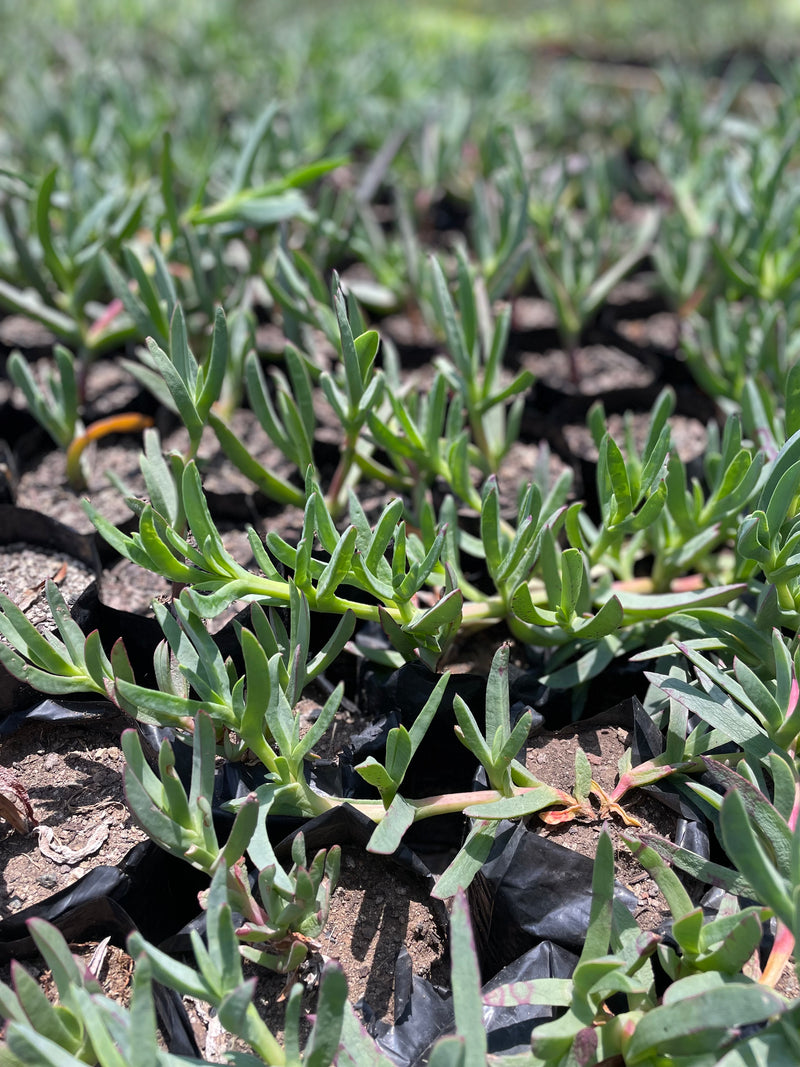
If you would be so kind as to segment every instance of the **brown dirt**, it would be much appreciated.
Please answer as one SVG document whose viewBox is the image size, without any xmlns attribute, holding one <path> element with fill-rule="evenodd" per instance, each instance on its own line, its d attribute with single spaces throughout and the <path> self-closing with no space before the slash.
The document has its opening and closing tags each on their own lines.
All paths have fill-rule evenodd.
<svg viewBox="0 0 800 1067">
<path fill-rule="evenodd" d="M 537 380 L 568 395 L 600 396 L 610 390 L 622 388 L 646 388 L 654 383 L 654 372 L 635 358 L 607 345 L 592 344 L 578 349 L 575 354 L 578 376 L 577 385 L 573 380 L 567 354 L 561 349 L 552 349 L 545 352 L 525 352 L 520 357 L 520 366 L 533 372 Z"/>
<path fill-rule="evenodd" d="M 379 1017 L 392 1022 L 394 1005 L 394 969 L 400 948 L 405 945 L 411 958 L 414 973 L 444 984 L 449 976 L 444 961 L 443 931 L 437 922 L 424 883 L 380 857 L 345 847 L 339 884 L 333 895 L 329 922 L 322 936 L 323 954 L 337 960 L 350 976 L 350 996 L 355 1001 L 364 999 Z"/>
<path fill-rule="evenodd" d="M 49 451 L 22 473 L 17 484 L 16 504 L 52 516 L 81 533 L 94 533 L 94 526 L 80 504 L 85 497 L 108 519 L 119 526 L 133 518 L 122 497 L 106 478 L 106 471 L 112 470 L 136 496 L 145 497 L 145 484 L 139 468 L 140 438 L 121 438 L 100 442 L 89 453 L 86 468 L 90 483 L 84 494 L 76 494 L 67 483 L 64 452 Z M 43 593 L 43 578 L 62 576 L 56 581 L 70 606 L 94 577 L 83 564 L 61 554 L 52 557 L 27 546 L 10 545 L 0 548 L 0 589 L 18 603 L 32 602 L 28 613 L 36 625 L 50 623 L 49 610 Z M 103 570 L 100 599 L 109 606 L 145 615 L 152 615 L 152 600 L 171 593 L 171 584 L 155 574 L 142 569 L 123 558 Z M 235 470 L 216 446 L 216 439 L 205 435 L 199 453 L 204 478 L 221 493 L 240 492 L 244 501 L 252 498 L 252 486 Z M 244 522 L 217 521 L 224 545 L 236 561 L 248 567 L 254 564 Z M 277 462 L 276 450 L 264 447 L 266 437 L 249 412 L 243 412 L 249 417 L 245 438 L 252 441 L 252 454 L 262 462 Z M 246 521 L 251 521 L 263 534 L 273 528 L 284 535 L 297 518 L 290 510 L 270 519 L 258 519 L 254 508 Z M 242 606 L 236 602 L 225 615 L 215 619 L 210 629 L 217 630 Z M 186 446 L 185 436 L 177 432 L 163 443 L 165 448 Z M 289 468 L 284 459 L 281 473 L 288 478 Z M 61 576 L 63 563 L 68 567 Z"/>
<path fill-rule="evenodd" d="M 70 945 L 72 954 L 89 969 L 102 986 L 104 995 L 126 1007 L 130 1005 L 134 962 L 125 951 L 109 943 L 103 942 L 90 942 Z M 51 971 L 43 971 L 41 978 L 44 991 L 50 999 L 57 1000 L 57 992 Z"/>
<path fill-rule="evenodd" d="M 538 472 L 542 469 L 546 472 L 548 487 L 552 486 L 565 470 L 569 469 L 568 465 L 555 454 L 544 443 L 537 447 L 515 443 L 502 460 L 498 473 L 498 491 L 502 517 L 516 523 L 519 493 L 526 488 L 529 482 L 534 481 Z"/>
<path fill-rule="evenodd" d="M 335 760 L 352 739 L 369 724 L 369 720 L 361 714 L 357 706 L 345 698 L 340 705 L 333 722 L 328 730 L 311 750 L 310 758 Z M 306 692 L 315 695 L 313 699 L 308 695 L 301 698 L 294 711 L 300 718 L 300 737 L 304 736 L 317 718 L 320 710 L 330 693 L 316 680 Z"/>
<path fill-rule="evenodd" d="M 608 307 L 614 308 L 640 304 L 653 298 L 653 276 L 645 273 L 639 273 L 624 279 L 615 286 L 609 293 L 605 302 Z"/>
<path fill-rule="evenodd" d="M 384 859 L 347 846 L 342 851 L 340 882 L 332 895 L 329 920 L 319 940 L 320 952 L 310 955 L 297 974 L 287 977 L 245 964 L 245 975 L 258 977 L 254 1000 L 259 1013 L 279 1040 L 283 1038 L 285 995 L 294 980 L 303 984 L 301 1035 L 304 1040 L 311 1029 L 306 1015 L 314 1011 L 322 964 L 328 960 L 337 960 L 348 979 L 349 998 L 353 1004 L 363 999 L 378 1017 L 393 1022 L 395 965 L 402 946 L 409 952 L 414 973 L 444 986 L 449 980 L 442 927 L 431 906 L 425 886 L 419 880 Z M 224 1062 L 224 1054 L 231 1050 L 246 1051 L 248 1047 L 225 1032 L 206 1006 L 185 998 L 199 1046 L 209 1062 Z"/>
<path fill-rule="evenodd" d="M 629 732 L 621 727 L 582 728 L 578 723 L 554 733 L 545 731 L 530 742 L 526 763 L 527 769 L 546 783 L 571 792 L 575 782 L 575 754 L 579 747 L 583 749 L 591 765 L 593 778 L 608 794 L 617 783 L 617 763 L 630 745 Z M 595 856 L 598 836 L 604 824 L 610 834 L 614 850 L 616 880 L 635 894 L 639 904 L 633 916 L 642 930 L 655 930 L 671 915 L 666 900 L 656 883 L 633 856 L 620 835 L 626 828 L 617 815 L 602 823 L 599 814 L 595 820 L 578 820 L 559 826 L 548 826 L 531 819 L 530 827 L 561 845 L 591 858 Z M 635 789 L 622 800 L 623 809 L 641 822 L 641 831 L 673 839 L 676 821 L 676 813 L 642 791 Z M 800 998 L 800 985 L 793 957 L 787 964 L 775 988 L 785 996 L 794 999 Z M 629 828 L 635 836 L 639 828 Z"/>
<path fill-rule="evenodd" d="M 687 463 L 700 457 L 704 453 L 708 440 L 707 428 L 699 420 L 685 416 L 675 415 L 668 420 L 674 445 L 680 458 Z M 625 440 L 626 424 L 631 423 L 634 445 L 640 453 L 646 442 L 649 429 L 650 416 L 646 413 L 636 413 L 627 416 L 612 414 L 607 417 L 607 429 L 625 455 Z M 584 425 L 568 425 L 563 428 L 564 438 L 573 454 L 594 461 L 598 459 L 598 452 L 589 429 Z"/>
<path fill-rule="evenodd" d="M 132 516 L 122 497 L 105 475 L 111 470 L 134 496 L 145 497 L 145 485 L 139 463 L 142 441 L 141 434 L 127 436 L 112 435 L 89 446 L 84 454 L 84 471 L 88 483 L 86 489 L 76 493 L 67 481 L 65 452 L 55 449 L 27 462 L 16 483 L 16 502 L 18 506 L 41 511 L 82 533 L 93 533 L 95 529 L 80 501 L 87 498 L 101 515 L 117 525 L 127 522 Z M 238 498 L 237 506 L 243 517 L 237 526 L 244 539 L 245 522 L 257 522 L 257 512 L 254 502 L 255 486 L 223 455 L 213 431 L 206 429 L 200 443 L 197 459 L 206 491 L 229 499 Z M 271 443 L 251 411 L 242 409 L 233 415 L 231 424 L 253 458 L 285 481 L 291 480 L 294 468 Z M 182 427 L 162 437 L 162 450 L 184 452 L 188 446 L 188 435 Z M 271 528 L 281 528 L 283 520 L 272 517 Z"/>
<path fill-rule="evenodd" d="M 147 836 L 135 825 L 125 803 L 122 776 L 124 758 L 118 742 L 123 724 L 116 715 L 113 721 L 98 721 L 96 725 L 76 727 L 64 724 L 28 723 L 10 736 L 0 739 L 0 765 L 10 769 L 27 790 L 36 817 L 42 827 L 52 828 L 54 841 L 42 840 L 37 828 L 25 837 L 12 832 L 8 824 L 0 823 L 0 919 L 40 901 L 71 884 L 96 866 L 117 864 L 128 851 Z M 100 848 L 79 862 L 57 862 L 44 853 L 61 845 L 79 852 L 105 824 L 109 834 Z"/>
<path fill-rule="evenodd" d="M 416 349 L 422 354 L 426 355 L 437 346 L 437 339 L 421 315 L 416 312 L 412 314 L 403 314 L 389 315 L 382 320 L 380 326 L 381 333 L 403 349 Z"/>
<path fill-rule="evenodd" d="M 56 338 L 45 326 L 23 315 L 13 314 L 7 314 L 0 321 L 0 345 L 8 348 L 39 349 L 51 350 Z"/>
<path fill-rule="evenodd" d="M 665 312 L 659 312 L 645 319 L 622 320 L 616 323 L 616 329 L 627 340 L 642 347 L 650 347 L 672 352 L 676 351 L 680 343 L 681 335 L 681 325 L 679 317 L 675 313 Z"/>
<path fill-rule="evenodd" d="M 513 301 L 512 324 L 514 331 L 525 333 L 537 330 L 555 330 L 557 326 L 557 319 L 554 309 L 547 300 L 537 297 L 519 297 Z"/>
<path fill-rule="evenodd" d="M 203 477 L 203 484 L 206 491 L 226 494 L 239 493 L 247 497 L 252 496 L 254 489 L 253 483 L 230 462 L 222 451 L 213 430 L 207 427 L 203 433 L 197 455 L 197 461 Z M 252 411 L 242 408 L 234 412 L 229 421 L 229 425 L 253 458 L 284 481 L 290 481 L 296 469 L 271 442 Z M 188 433 L 181 426 L 165 437 L 162 443 L 165 452 L 174 450 L 185 454 L 189 443 Z"/>
<path fill-rule="evenodd" d="M 82 494 L 72 491 L 66 476 L 66 457 L 64 452 L 55 450 L 40 457 L 20 473 L 16 494 L 16 502 L 19 506 L 38 510 L 83 533 L 94 533 L 94 526 L 81 505 L 81 500 L 85 498 L 109 521 L 120 524 L 128 520 L 131 514 L 120 495 L 106 477 L 106 470 L 113 470 L 135 494 L 143 494 L 144 483 L 139 466 L 141 435 L 104 439 L 89 447 L 85 454 L 84 470 L 89 485 Z"/>
<path fill-rule="evenodd" d="M 132 376 L 113 357 L 100 359 L 88 367 L 84 386 L 85 398 L 86 423 L 113 413 L 136 409 L 142 389 Z M 38 382 L 44 384 L 52 364 L 50 354 L 56 339 L 44 326 L 20 316 L 8 316 L 0 321 L 0 347 L 20 348 Z M 6 379 L 0 381 L 0 402 L 8 401 L 16 408 L 25 409 L 26 402 L 23 392 Z"/>
<path fill-rule="evenodd" d="M 23 544 L 14 543 L 0 547 L 0 591 L 6 595 L 23 611 L 30 622 L 37 627 L 44 625 L 52 628 L 52 617 L 45 593 L 45 583 L 48 578 L 56 583 L 68 606 L 72 605 L 94 579 L 93 571 L 80 561 L 63 553 L 39 550 Z"/>
<path fill-rule="evenodd" d="M 110 607 L 142 615 L 152 616 L 152 601 L 158 597 L 166 598 L 171 595 L 172 584 L 160 576 L 144 570 L 128 560 L 123 558 L 103 572 L 101 592 L 102 602 Z"/>
<path fill-rule="evenodd" d="M 104 995 L 125 1007 L 129 1006 L 131 998 L 134 963 L 126 952 L 105 939 L 101 942 L 72 943 L 69 947 L 72 954 L 100 983 Z M 46 996 L 54 1003 L 58 1002 L 58 992 L 51 971 L 36 959 L 25 960 L 24 967 L 39 983 Z M 0 969 L 0 979 L 9 984 L 12 972 L 11 965 L 5 964 Z"/>
<path fill-rule="evenodd" d="M 608 793 L 616 784 L 618 762 L 629 746 L 629 733 L 625 728 L 610 726 L 582 730 L 579 725 L 567 727 L 557 733 L 543 732 L 531 741 L 526 764 L 531 772 L 548 784 L 572 792 L 575 782 L 575 757 L 578 746 L 583 749 L 591 765 L 593 778 Z M 670 914 L 666 901 L 655 883 L 634 858 L 619 835 L 626 828 L 619 817 L 614 816 L 606 822 L 614 847 L 616 879 L 635 893 L 640 904 L 635 917 L 642 929 L 654 929 Z M 641 822 L 642 829 L 672 839 L 676 820 L 675 813 L 639 790 L 635 790 L 622 801 L 624 810 Z M 576 820 L 561 826 L 539 825 L 537 832 L 556 841 L 563 846 L 587 856 L 594 857 L 598 837 L 603 825 L 598 815 L 593 821 Z"/>
</svg>

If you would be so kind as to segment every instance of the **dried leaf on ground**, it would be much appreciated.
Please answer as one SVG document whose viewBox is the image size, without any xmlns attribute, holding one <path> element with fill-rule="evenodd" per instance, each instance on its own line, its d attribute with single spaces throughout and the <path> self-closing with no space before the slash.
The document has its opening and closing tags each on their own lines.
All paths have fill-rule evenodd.
<svg viewBox="0 0 800 1067">
<path fill-rule="evenodd" d="M 82 848 L 75 850 L 56 842 L 52 827 L 44 825 L 38 828 L 39 838 L 39 850 L 47 858 L 57 863 L 75 864 L 98 851 L 108 838 L 109 828 L 107 823 L 101 822 L 93 831 L 90 838 Z"/>
<path fill-rule="evenodd" d="M 0 766 L 0 817 L 9 823 L 18 832 L 24 835 L 29 833 L 37 824 L 27 791 L 21 782 L 11 772 Z"/>
</svg>

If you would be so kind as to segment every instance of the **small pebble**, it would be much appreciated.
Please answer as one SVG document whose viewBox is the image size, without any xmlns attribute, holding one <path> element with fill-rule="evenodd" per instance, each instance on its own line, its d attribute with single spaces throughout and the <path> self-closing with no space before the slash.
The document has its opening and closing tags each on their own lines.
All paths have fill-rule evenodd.
<svg viewBox="0 0 800 1067">
<path fill-rule="evenodd" d="M 57 877 L 51 874 L 45 873 L 37 876 L 37 882 L 43 887 L 49 889 L 53 889 L 57 887 L 58 883 Z"/>
<path fill-rule="evenodd" d="M 54 752 L 47 755 L 44 761 L 43 767 L 45 771 L 52 772 L 58 764 L 59 760 L 58 756 Z"/>
<path fill-rule="evenodd" d="M 17 895 L 15 895 L 9 899 L 8 904 L 8 908 L 13 911 L 17 911 L 21 909 L 24 905 L 24 900 Z"/>
</svg>

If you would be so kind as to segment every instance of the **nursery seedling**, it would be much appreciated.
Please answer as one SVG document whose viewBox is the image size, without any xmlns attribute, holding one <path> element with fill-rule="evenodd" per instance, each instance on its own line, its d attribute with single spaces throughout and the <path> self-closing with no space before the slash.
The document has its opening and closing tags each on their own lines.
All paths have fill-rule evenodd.
<svg viewBox="0 0 800 1067">
<path fill-rule="evenodd" d="M 15 254 L 15 268 L 10 277 L 0 278 L 0 303 L 8 309 L 41 323 L 61 341 L 78 351 L 81 360 L 90 360 L 136 336 L 136 329 L 130 322 L 120 323 L 114 318 L 106 318 L 99 326 L 90 313 L 91 303 L 103 294 L 98 267 L 100 252 L 119 255 L 123 243 L 131 238 L 141 222 L 146 194 L 145 189 L 119 186 L 112 192 L 100 196 L 85 183 L 58 194 L 59 167 L 49 166 L 29 198 L 27 218 L 7 203 L 3 215 Z"/>
<path fill-rule="evenodd" d="M 35 1042 L 30 1036 L 30 1031 L 51 1048 L 62 1049 L 80 1063 L 97 1062 L 97 1052 L 92 1037 L 92 1028 L 85 1012 L 84 993 L 98 993 L 102 990 L 96 979 L 72 957 L 65 941 L 57 929 L 39 919 L 32 919 L 30 927 L 31 935 L 53 975 L 58 991 L 60 1003 L 57 1007 L 48 1000 L 37 981 L 16 961 L 12 967 L 13 989 L 4 983 L 0 983 L 0 1013 L 8 1022 L 5 1052 L 0 1048 L 0 1061 L 13 1064 L 24 1062 L 23 1052 L 36 1055 Z M 21 1058 L 11 1060 L 10 1054 Z"/>
<path fill-rule="evenodd" d="M 9 377 L 24 394 L 30 412 L 46 430 L 57 446 L 66 449 L 83 430 L 79 417 L 79 401 L 73 354 L 65 346 L 55 345 L 53 351 L 55 365 L 48 374 L 43 388 L 37 381 L 27 360 L 17 350 L 10 354 L 7 366 Z"/>
<path fill-rule="evenodd" d="M 623 251 L 623 243 L 614 231 L 606 214 L 596 211 L 579 220 L 576 214 L 561 212 L 551 220 L 548 232 L 538 234 L 531 247 L 531 270 L 541 293 L 551 304 L 556 314 L 561 340 L 568 358 L 572 383 L 577 383 L 579 375 L 576 359 L 576 351 L 583 330 L 610 292 L 648 252 L 653 242 L 659 223 L 658 215 L 654 212 L 647 214 L 636 228 L 630 246 Z M 595 193 L 593 182 L 599 180 L 597 173 L 582 177 L 584 195 L 591 198 Z"/>
<path fill-rule="evenodd" d="M 76 491 L 86 488 L 81 459 L 84 451 L 89 444 L 111 434 L 138 432 L 152 425 L 152 418 L 138 413 L 122 413 L 98 420 L 85 428 L 79 417 L 79 393 L 73 355 L 65 348 L 57 344 L 54 348 L 55 367 L 47 374 L 46 385 L 43 389 L 36 380 L 28 363 L 19 352 L 13 352 L 8 361 L 9 375 L 17 386 L 23 391 L 31 412 L 59 446 L 66 450 L 66 463 L 67 477 L 72 488 Z"/>
<path fill-rule="evenodd" d="M 488 472 L 495 471 L 501 459 L 518 435 L 525 391 L 533 384 L 534 376 L 524 370 L 503 388 L 499 379 L 510 323 L 510 308 L 506 307 L 492 326 L 485 286 L 473 283 L 465 257 L 461 253 L 458 258 L 458 311 L 449 293 L 442 269 L 437 260 L 432 260 L 434 304 L 438 323 L 447 341 L 449 360 L 440 360 L 438 366 L 464 406 L 474 442 Z M 504 403 L 510 398 L 513 402 L 506 424 Z"/>
</svg>

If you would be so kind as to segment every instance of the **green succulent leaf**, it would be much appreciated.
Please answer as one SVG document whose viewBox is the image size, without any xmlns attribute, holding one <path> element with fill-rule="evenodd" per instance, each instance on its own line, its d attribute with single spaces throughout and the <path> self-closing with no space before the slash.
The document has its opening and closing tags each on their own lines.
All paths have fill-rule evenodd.
<svg viewBox="0 0 800 1067">
<path fill-rule="evenodd" d="M 413 822 L 415 817 L 415 808 L 410 804 L 399 794 L 395 794 L 385 814 L 370 837 L 368 848 L 370 852 L 387 855 L 393 854 L 399 846 L 403 835 Z"/>
<path fill-rule="evenodd" d="M 437 881 L 432 896 L 443 901 L 454 895 L 459 888 L 466 889 L 480 869 L 491 851 L 498 825 L 496 821 L 484 820 L 479 817 L 473 821 L 469 834 L 459 852 Z"/>
<path fill-rule="evenodd" d="M 649 1012 L 640 1020 L 626 1053 L 626 1060 L 633 1066 L 649 1062 L 653 1056 L 668 1050 L 672 1056 L 700 1055 L 718 1050 L 730 1032 L 742 1026 L 759 1023 L 784 1010 L 785 1002 L 773 991 L 743 978 L 718 975 L 696 975 L 674 983 L 665 996 L 663 1005 Z"/>
<path fill-rule="evenodd" d="M 487 1039 L 482 1017 L 481 982 L 476 949 L 465 891 L 459 890 L 455 895 L 451 912 L 450 931 L 453 999 L 457 1034 L 464 1039 L 465 1049 L 463 1062 L 466 1067 L 483 1067 L 486 1061 Z"/>
</svg>

